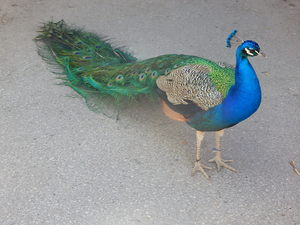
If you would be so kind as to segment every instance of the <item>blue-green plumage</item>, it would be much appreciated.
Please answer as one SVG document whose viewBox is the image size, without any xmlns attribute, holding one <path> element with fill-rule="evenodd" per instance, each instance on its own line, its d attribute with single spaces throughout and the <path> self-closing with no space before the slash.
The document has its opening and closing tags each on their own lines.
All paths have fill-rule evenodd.
<svg viewBox="0 0 300 225">
<path fill-rule="evenodd" d="M 221 66 L 209 60 L 195 56 L 181 55 L 164 55 L 142 61 L 138 61 L 131 55 L 117 48 L 113 48 L 110 44 L 93 34 L 68 27 L 62 20 L 56 23 L 50 22 L 44 25 L 37 39 L 45 44 L 46 49 L 54 60 L 63 67 L 68 80 L 66 83 L 83 96 L 87 96 L 86 87 L 96 91 L 103 95 L 110 95 L 116 98 L 123 97 L 133 97 L 137 95 L 146 95 L 156 92 L 167 104 L 171 109 L 185 117 L 188 124 L 197 130 L 206 131 L 214 131 L 226 128 L 234 125 L 245 119 L 255 112 L 259 105 L 261 97 L 259 83 L 254 70 L 248 60 L 248 56 L 255 56 L 260 50 L 258 44 L 252 41 L 245 41 L 236 49 L 236 64 L 235 71 L 225 66 Z M 231 42 L 238 31 L 234 30 L 226 39 L 227 47 L 231 47 Z"/>
<path fill-rule="evenodd" d="M 50 22 L 41 27 L 40 35 L 36 37 L 37 41 L 43 43 L 40 53 L 42 57 L 61 66 L 67 78 L 65 84 L 71 87 L 86 99 L 90 92 L 97 93 L 101 96 L 111 96 L 119 102 L 140 95 L 151 95 L 155 93 L 163 100 L 163 110 L 170 118 L 180 121 L 184 121 L 197 130 L 197 150 L 196 161 L 194 170 L 199 170 L 208 178 L 204 170 L 205 166 L 200 163 L 200 145 L 203 138 L 202 132 L 209 131 L 218 131 L 232 126 L 244 120 L 253 114 L 259 107 L 261 100 L 261 92 L 259 82 L 255 72 L 248 59 L 261 53 L 258 44 L 253 41 L 241 41 L 236 35 L 236 30 L 229 35 L 226 41 L 227 47 L 231 47 L 234 43 L 239 45 L 236 50 L 236 64 L 235 69 L 224 64 L 219 64 L 206 59 L 195 56 L 170 54 L 140 61 L 128 53 L 117 48 L 113 48 L 109 43 L 93 34 L 69 27 L 62 20 L 56 23 Z M 223 166 L 231 170 L 236 171 L 221 160 L 221 154 L 217 153 L 215 158 L 210 162 L 216 162 L 218 167 Z M 220 149 L 220 137 L 224 134 L 216 132 L 216 149 Z"/>
</svg>

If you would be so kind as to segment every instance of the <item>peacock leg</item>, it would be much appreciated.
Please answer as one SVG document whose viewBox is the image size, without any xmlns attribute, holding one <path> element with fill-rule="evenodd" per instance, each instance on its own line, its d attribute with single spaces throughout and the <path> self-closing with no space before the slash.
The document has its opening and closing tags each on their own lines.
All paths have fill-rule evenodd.
<svg viewBox="0 0 300 225">
<path fill-rule="evenodd" d="M 201 155 L 200 157 L 201 149 L 201 144 L 204 137 L 204 132 L 198 131 L 196 131 L 196 160 L 195 165 L 192 171 L 192 175 L 193 175 L 197 172 L 195 171 L 200 171 L 205 177 L 209 179 L 209 177 L 205 171 L 204 169 L 211 169 L 210 167 L 206 166 L 205 165 L 201 163 Z"/>
<path fill-rule="evenodd" d="M 228 169 L 234 172 L 237 172 L 237 170 L 225 163 L 229 163 L 234 161 L 232 160 L 226 160 L 222 159 L 220 147 L 221 145 L 221 138 L 224 134 L 224 130 L 220 130 L 220 131 L 215 132 L 215 138 L 216 144 L 215 148 L 213 152 L 215 153 L 215 157 L 209 160 L 209 162 L 213 162 L 216 163 L 217 169 L 219 171 L 221 167 L 227 168 Z"/>
</svg>

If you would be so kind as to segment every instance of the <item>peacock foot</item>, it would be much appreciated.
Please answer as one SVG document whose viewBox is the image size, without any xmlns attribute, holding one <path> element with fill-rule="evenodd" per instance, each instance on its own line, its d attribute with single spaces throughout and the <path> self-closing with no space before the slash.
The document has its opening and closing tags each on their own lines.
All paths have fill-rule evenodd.
<svg viewBox="0 0 300 225">
<path fill-rule="evenodd" d="M 207 174 L 204 169 L 212 169 L 212 168 L 205 165 L 200 162 L 200 160 L 197 160 L 195 163 L 195 165 L 192 171 L 192 176 L 195 175 L 196 171 L 200 171 L 208 180 L 210 178 Z"/>
<path fill-rule="evenodd" d="M 222 159 L 221 155 L 221 151 L 217 150 L 216 150 L 212 152 L 216 153 L 215 154 L 215 157 L 209 160 L 210 163 L 216 163 L 217 169 L 219 171 L 221 167 L 227 168 L 228 169 L 234 172 L 237 172 L 237 170 L 225 163 L 230 163 L 234 161 L 232 160 L 226 160 Z"/>
</svg>

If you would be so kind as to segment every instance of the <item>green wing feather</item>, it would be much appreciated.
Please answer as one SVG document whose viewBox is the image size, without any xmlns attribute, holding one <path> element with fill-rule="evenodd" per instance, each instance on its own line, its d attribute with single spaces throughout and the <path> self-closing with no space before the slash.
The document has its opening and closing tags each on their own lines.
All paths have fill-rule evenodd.
<svg viewBox="0 0 300 225">
<path fill-rule="evenodd" d="M 199 64 L 208 66 L 211 70 L 209 76 L 212 82 L 221 93 L 225 97 L 229 89 L 234 82 L 234 71 L 230 68 L 220 66 L 212 61 L 194 56 L 180 55 L 173 54 L 160 56 L 142 61 L 138 61 L 130 54 L 118 48 L 114 48 L 103 38 L 98 37 L 94 34 L 70 27 L 62 21 L 56 22 L 48 22 L 42 26 L 36 41 L 43 44 L 40 50 L 40 55 L 52 64 L 55 62 L 60 65 L 67 76 L 65 84 L 71 87 L 80 94 L 85 97 L 91 92 L 96 91 L 102 95 L 112 96 L 117 99 L 124 97 L 133 97 L 139 95 L 151 95 L 154 91 L 156 87 L 156 78 L 167 74 L 172 70 L 190 64 Z"/>
</svg>

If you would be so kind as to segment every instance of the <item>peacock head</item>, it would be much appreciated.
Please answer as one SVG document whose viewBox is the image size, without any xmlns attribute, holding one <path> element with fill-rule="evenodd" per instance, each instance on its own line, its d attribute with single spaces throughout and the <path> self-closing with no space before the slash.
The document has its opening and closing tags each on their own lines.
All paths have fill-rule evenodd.
<svg viewBox="0 0 300 225">
<path fill-rule="evenodd" d="M 241 51 L 242 55 L 252 57 L 259 55 L 264 55 L 260 53 L 260 49 L 259 45 L 255 42 L 250 40 L 247 40 L 243 42 L 240 46 Z"/>
<path fill-rule="evenodd" d="M 255 42 L 251 40 L 249 40 L 243 41 L 241 38 L 236 35 L 237 31 L 238 30 L 233 30 L 227 38 L 226 40 L 227 46 L 228 47 L 230 48 L 232 46 L 238 46 L 237 51 L 238 54 L 240 54 L 245 57 L 253 57 L 258 55 L 265 56 L 265 54 L 261 52 L 260 53 L 260 48 L 258 44 Z"/>
</svg>

